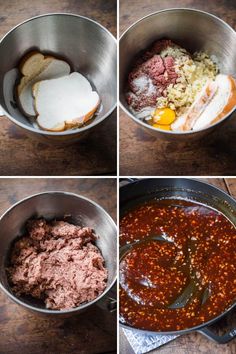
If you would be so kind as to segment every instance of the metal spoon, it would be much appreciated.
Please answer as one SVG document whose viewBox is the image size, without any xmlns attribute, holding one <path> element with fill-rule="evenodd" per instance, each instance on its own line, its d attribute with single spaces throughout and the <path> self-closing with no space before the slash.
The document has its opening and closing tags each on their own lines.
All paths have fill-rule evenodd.
<svg viewBox="0 0 236 354">
<path fill-rule="evenodd" d="M 202 302 L 200 303 L 204 304 L 209 296 L 210 296 L 210 292 L 207 286 L 203 291 L 199 291 L 196 284 L 197 282 L 196 274 L 194 272 L 191 276 L 190 281 L 188 284 L 179 296 L 175 299 L 173 303 L 168 306 L 167 307 L 167 308 L 174 309 L 182 308 L 186 306 L 186 305 L 191 299 L 194 295 L 202 298 Z M 127 253 L 133 246 L 144 243 L 148 241 L 155 240 L 153 241 L 172 243 L 174 242 L 169 236 L 165 234 L 160 234 L 162 235 L 156 235 L 150 236 L 142 240 L 135 241 L 129 244 L 123 245 L 120 249 L 120 261 L 122 260 Z"/>
<path fill-rule="evenodd" d="M 152 240 L 160 242 L 160 241 L 163 242 L 173 243 L 174 242 L 168 235 L 164 234 L 160 235 L 149 236 L 143 240 L 138 240 L 128 244 L 124 245 L 121 247 L 120 248 L 120 261 L 129 250 L 132 249 L 133 246 L 140 244 L 145 243 L 148 241 L 152 241 Z"/>
</svg>

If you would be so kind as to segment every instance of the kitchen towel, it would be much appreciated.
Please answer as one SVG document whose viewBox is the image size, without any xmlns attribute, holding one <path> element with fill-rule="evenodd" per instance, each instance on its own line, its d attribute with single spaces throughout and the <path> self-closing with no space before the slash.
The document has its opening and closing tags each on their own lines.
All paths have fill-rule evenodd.
<svg viewBox="0 0 236 354">
<path fill-rule="evenodd" d="M 179 335 L 153 335 L 141 334 L 135 330 L 131 330 L 123 329 L 125 335 L 126 335 L 127 339 L 129 342 L 135 353 L 136 354 L 143 354 L 155 349 L 175 339 Z"/>
</svg>

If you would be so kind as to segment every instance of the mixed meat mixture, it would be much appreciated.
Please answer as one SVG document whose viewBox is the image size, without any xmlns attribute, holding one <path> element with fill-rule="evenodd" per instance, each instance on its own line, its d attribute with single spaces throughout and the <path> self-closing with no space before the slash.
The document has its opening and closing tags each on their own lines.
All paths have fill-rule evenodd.
<svg viewBox="0 0 236 354">
<path fill-rule="evenodd" d="M 163 40 L 155 43 L 151 50 L 146 52 L 137 62 L 134 68 L 129 75 L 128 80 L 130 90 L 127 95 L 127 99 L 128 103 L 133 110 L 139 112 L 145 116 L 146 112 L 148 109 L 156 106 L 157 98 L 164 94 L 169 84 L 175 84 L 178 75 L 174 67 L 174 58 L 170 56 L 164 57 L 159 54 L 161 52 L 173 43 L 168 40 Z"/>
<path fill-rule="evenodd" d="M 120 241 L 122 254 L 120 264 L 120 320 L 127 325 L 141 329 L 156 331 L 173 331 L 191 328 L 206 322 L 221 314 L 234 303 L 236 296 L 236 230 L 233 224 L 222 214 L 208 207 L 191 201 L 169 199 L 167 200 L 154 200 L 141 205 L 129 211 L 120 221 Z"/>
<path fill-rule="evenodd" d="M 104 259 L 100 251 L 94 244 L 97 238 L 93 230 L 87 226 L 83 228 L 63 221 L 48 222 L 42 218 L 38 220 L 31 220 L 27 222 L 27 230 L 26 234 L 15 242 L 11 251 L 10 258 L 10 266 L 8 269 L 9 281 L 16 296 L 29 295 L 37 299 L 43 300 L 48 309 L 61 310 L 70 309 L 93 300 L 103 292 L 106 287 L 108 272 L 104 265 Z"/>
<path fill-rule="evenodd" d="M 185 49 L 172 42 L 171 40 L 165 39 L 154 43 L 151 48 L 142 54 L 135 63 L 128 77 L 128 89 L 126 95 L 127 102 L 131 111 L 135 116 L 156 128 L 164 130 L 183 131 L 198 130 L 213 124 L 224 117 L 227 114 L 236 106 L 236 84 L 234 79 L 228 75 L 219 74 L 219 69 L 215 61 L 204 52 L 199 52 L 192 55 Z"/>
</svg>

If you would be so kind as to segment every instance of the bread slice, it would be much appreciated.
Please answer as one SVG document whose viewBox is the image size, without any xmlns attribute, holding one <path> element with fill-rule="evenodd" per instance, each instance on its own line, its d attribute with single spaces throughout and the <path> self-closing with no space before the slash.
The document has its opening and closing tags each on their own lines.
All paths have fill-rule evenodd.
<svg viewBox="0 0 236 354">
<path fill-rule="evenodd" d="M 222 74 L 218 74 L 215 80 L 207 83 L 185 115 L 179 117 L 171 126 L 172 130 L 179 131 L 195 130 L 199 130 L 209 126 L 215 123 L 224 117 L 230 111 L 236 103 L 236 94 L 234 100 L 234 105 L 231 102 L 233 93 L 236 87 L 234 80 L 229 76 Z"/>
<path fill-rule="evenodd" d="M 35 83 L 42 80 L 55 78 L 66 75 L 70 73 L 70 67 L 68 63 L 62 60 L 57 59 L 52 56 L 45 56 L 38 52 L 31 52 L 23 59 L 20 65 L 20 70 L 23 76 L 19 84 L 16 89 L 17 93 L 17 97 L 19 105 L 22 111 L 25 115 L 33 118 L 36 114 L 34 107 L 34 102 L 32 92 L 32 88 Z"/>
<path fill-rule="evenodd" d="M 218 120 L 224 117 L 224 115 L 221 116 L 221 112 L 225 109 L 225 115 L 228 113 L 226 108 L 231 96 L 233 89 L 232 81 L 230 76 L 220 74 L 216 76 L 216 82 L 218 86 L 217 92 L 215 94 L 213 98 L 199 117 L 193 126 L 193 130 L 201 129 L 214 123 Z M 236 105 L 236 100 L 235 103 Z"/>
<path fill-rule="evenodd" d="M 200 92 L 199 92 L 194 101 L 186 113 L 179 117 L 178 118 L 171 126 L 172 130 L 185 131 L 189 131 L 191 130 L 201 114 L 212 99 L 215 94 L 217 90 L 217 83 L 212 80 L 208 80 Z"/>
<path fill-rule="evenodd" d="M 42 129 L 50 131 L 61 131 L 72 128 L 79 127 L 92 117 L 97 109 L 100 102 L 97 92 L 93 90 L 89 82 L 81 73 L 74 72 L 69 75 L 54 79 L 41 81 L 37 83 L 33 86 L 33 94 L 35 98 L 35 109 L 37 113 L 37 123 Z"/>
</svg>

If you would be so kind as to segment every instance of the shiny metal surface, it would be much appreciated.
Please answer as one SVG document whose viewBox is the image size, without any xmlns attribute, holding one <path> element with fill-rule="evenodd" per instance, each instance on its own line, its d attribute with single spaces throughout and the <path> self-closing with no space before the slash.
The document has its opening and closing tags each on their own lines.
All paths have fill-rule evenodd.
<svg viewBox="0 0 236 354">
<path fill-rule="evenodd" d="M 31 196 L 17 203 L 7 210 L 0 219 L 0 288 L 15 302 L 29 309 L 42 313 L 60 315 L 76 314 L 84 310 L 101 299 L 107 294 L 114 284 L 116 279 L 116 270 L 117 266 L 116 257 L 117 248 L 116 225 L 110 216 L 97 204 L 86 198 L 71 193 L 61 192 L 46 192 Z M 6 269 L 10 247 L 13 240 L 24 233 L 25 222 L 30 218 L 35 217 L 43 217 L 49 220 L 57 218 L 62 219 L 69 214 L 69 217 L 65 219 L 76 224 L 93 228 L 98 236 L 100 236 L 96 242 L 104 257 L 108 271 L 108 280 L 107 287 L 104 293 L 94 300 L 71 310 L 65 310 L 61 311 L 45 309 L 42 304 L 39 305 L 37 301 L 30 301 L 22 297 L 20 298 L 15 297 L 10 288 L 7 280 Z"/>
<path fill-rule="evenodd" d="M 204 51 L 216 58 L 222 73 L 229 74 L 236 78 L 236 33 L 230 26 L 220 19 L 215 16 L 205 12 L 193 9 L 168 9 L 148 15 L 135 23 L 121 36 L 120 41 L 120 104 L 125 113 L 149 133 L 159 138 L 178 141 L 193 138 L 200 138 L 223 124 L 232 115 L 233 110 L 221 121 L 207 128 L 197 131 L 178 133 L 170 131 L 159 130 L 147 125 L 137 118 L 130 112 L 125 99 L 127 76 L 131 67 L 133 59 L 137 56 L 139 52 L 146 49 L 156 40 L 164 38 L 171 39 L 191 52 L 198 51 Z"/>
<path fill-rule="evenodd" d="M 116 41 L 112 34 L 97 22 L 81 16 L 72 14 L 62 14 L 48 14 L 32 18 L 18 25 L 2 38 L 0 45 L 0 103 L 6 116 L 13 122 L 35 137 L 39 138 L 46 142 L 56 142 L 65 143 L 77 141 L 84 135 L 89 132 L 112 113 L 116 106 Z M 79 71 L 88 78 L 93 86 L 95 86 L 102 100 L 102 110 L 90 124 L 82 128 L 58 133 L 48 132 L 37 129 L 32 124 L 18 109 L 14 109 L 14 112 L 9 112 L 10 97 L 4 97 L 3 87 L 5 74 L 17 66 L 21 58 L 28 52 L 35 49 L 61 57 L 68 61 L 71 65 L 74 71 Z M 8 90 L 13 91 L 15 82 L 13 79 Z"/>
</svg>

